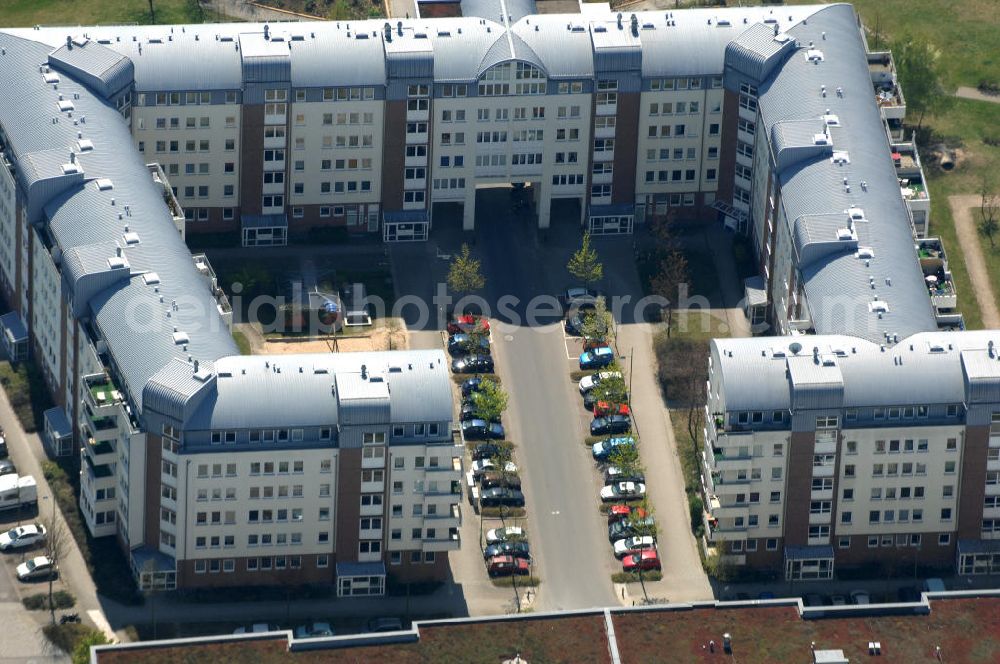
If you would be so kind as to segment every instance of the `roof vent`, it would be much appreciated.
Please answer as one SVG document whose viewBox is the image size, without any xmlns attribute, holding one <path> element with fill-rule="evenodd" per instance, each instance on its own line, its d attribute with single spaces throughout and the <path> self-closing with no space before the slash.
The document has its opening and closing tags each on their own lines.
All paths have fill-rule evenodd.
<svg viewBox="0 0 1000 664">
<path fill-rule="evenodd" d="M 830 143 L 828 135 L 824 133 L 818 133 L 814 135 L 813 139 L 814 141 L 814 145 L 822 146 L 823 145 L 829 145 Z"/>
<path fill-rule="evenodd" d="M 806 58 L 807 60 L 816 64 L 824 60 L 824 55 L 822 51 L 814 48 L 811 48 L 806 51 Z"/>
<path fill-rule="evenodd" d="M 81 152 L 88 152 L 93 150 L 94 146 L 93 142 L 89 139 L 80 139 L 78 142 L 78 147 Z"/>
<path fill-rule="evenodd" d="M 861 207 L 851 206 L 847 211 L 850 220 L 855 221 L 865 221 L 864 211 Z"/>
<path fill-rule="evenodd" d="M 118 256 L 110 257 L 108 259 L 109 268 L 113 270 L 120 269 L 127 267 L 127 263 L 124 257 Z"/>
<path fill-rule="evenodd" d="M 834 151 L 831 160 L 834 164 L 839 165 L 845 165 L 850 163 L 849 153 L 846 151 Z"/>
<path fill-rule="evenodd" d="M 154 285 L 160 283 L 160 279 L 157 273 L 153 272 L 150 272 L 143 275 L 143 280 L 146 285 Z"/>
<path fill-rule="evenodd" d="M 724 18 L 717 18 L 716 21 L 716 25 L 719 27 L 728 27 L 732 24 L 731 23 L 728 19 Z"/>
<path fill-rule="evenodd" d="M 887 313 L 889 309 L 887 302 L 880 300 L 876 300 L 869 303 L 869 311 L 872 312 L 883 313 Z"/>
<path fill-rule="evenodd" d="M 846 241 L 855 240 L 856 236 L 853 230 L 849 228 L 841 228 L 837 230 L 837 239 L 840 241 Z"/>
<path fill-rule="evenodd" d="M 96 180 L 96 184 L 99 191 L 107 191 L 113 189 L 113 184 L 112 180 L 105 178 L 101 178 Z"/>
<path fill-rule="evenodd" d="M 944 353 L 945 351 L 944 346 L 938 343 L 931 343 L 929 347 L 929 352 L 934 353 Z"/>
<path fill-rule="evenodd" d="M 857 253 L 857 258 L 866 260 L 874 257 L 874 249 L 871 247 L 859 247 Z"/>
<path fill-rule="evenodd" d="M 177 345 L 188 344 L 190 340 L 188 334 L 182 331 L 177 331 L 172 334 L 173 342 Z"/>
<path fill-rule="evenodd" d="M 139 244 L 140 240 L 139 234 L 133 231 L 124 233 L 123 238 L 125 242 L 128 246 Z"/>
<path fill-rule="evenodd" d="M 75 107 L 72 101 L 63 99 L 57 102 L 57 105 L 60 111 L 65 112 L 72 111 Z"/>
<path fill-rule="evenodd" d="M 839 117 L 835 114 L 828 113 L 821 116 L 827 126 L 840 126 Z"/>
<path fill-rule="evenodd" d="M 78 164 L 74 163 L 64 163 L 61 167 L 63 174 L 66 175 L 81 173 Z"/>
<path fill-rule="evenodd" d="M 44 73 L 43 78 L 44 82 L 48 84 L 56 84 L 60 82 L 60 76 L 54 72 Z"/>
</svg>

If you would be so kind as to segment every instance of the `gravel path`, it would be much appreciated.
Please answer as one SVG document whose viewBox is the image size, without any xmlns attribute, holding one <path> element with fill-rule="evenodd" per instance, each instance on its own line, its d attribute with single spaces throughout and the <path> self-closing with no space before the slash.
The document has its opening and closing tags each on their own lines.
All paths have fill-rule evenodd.
<svg viewBox="0 0 1000 664">
<path fill-rule="evenodd" d="M 974 220 L 974 210 L 979 207 L 981 200 L 978 195 L 949 196 L 949 203 L 956 228 L 957 237 L 962 248 L 973 289 L 980 308 L 984 327 L 988 329 L 1000 329 L 1000 313 L 982 252 L 982 248 Z"/>
</svg>

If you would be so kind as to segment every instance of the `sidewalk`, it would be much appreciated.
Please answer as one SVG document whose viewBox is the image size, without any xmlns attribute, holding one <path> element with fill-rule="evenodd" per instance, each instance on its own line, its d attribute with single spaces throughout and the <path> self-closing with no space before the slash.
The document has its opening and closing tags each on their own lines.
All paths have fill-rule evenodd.
<svg viewBox="0 0 1000 664">
<path fill-rule="evenodd" d="M 951 209 L 957 236 L 963 252 L 973 292 L 980 308 L 983 325 L 987 329 L 995 329 L 1000 327 L 1000 312 L 998 308 L 997 301 L 983 255 L 983 250 L 977 231 L 972 211 L 982 203 L 979 195 L 962 195 L 960 196 L 950 196 L 948 200 Z"/>
<path fill-rule="evenodd" d="M 37 482 L 39 518 L 50 519 L 49 514 L 44 510 L 52 510 L 55 502 L 49 486 L 43 475 L 41 466 L 48 458 L 38 435 L 25 433 L 15 415 L 5 392 L 0 389 L 0 422 L 4 429 L 10 455 L 17 467 L 20 475 L 32 475 Z M 96 628 L 102 630 L 110 639 L 118 640 L 118 636 L 112 630 L 105 617 L 92 580 L 79 548 L 66 523 L 60 510 L 55 509 L 56 518 L 66 533 L 66 546 L 59 563 L 60 578 L 76 598 L 77 603 L 73 610 L 77 612 Z"/>
</svg>

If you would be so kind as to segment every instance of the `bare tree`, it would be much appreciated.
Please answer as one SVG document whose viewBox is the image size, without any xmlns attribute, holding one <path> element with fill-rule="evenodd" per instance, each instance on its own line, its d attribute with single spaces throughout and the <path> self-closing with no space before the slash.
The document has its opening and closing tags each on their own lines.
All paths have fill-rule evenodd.
<svg viewBox="0 0 1000 664">
<path fill-rule="evenodd" d="M 664 299 L 663 309 L 667 312 L 666 323 L 667 336 L 670 336 L 674 312 L 677 308 L 681 286 L 689 281 L 688 264 L 685 255 L 678 249 L 673 249 L 661 260 L 658 271 L 651 281 L 651 288 L 654 294 Z"/>
<path fill-rule="evenodd" d="M 995 249 L 995 236 L 1000 229 L 1000 197 L 994 191 L 994 187 L 989 175 L 984 173 L 982 179 L 980 189 L 981 202 L 980 209 L 980 219 L 977 225 L 978 233 L 989 240 L 991 249 Z"/>
<path fill-rule="evenodd" d="M 383 320 L 383 327 L 385 331 L 388 350 L 394 350 L 394 347 L 401 341 L 405 341 L 406 337 L 406 332 L 401 320 L 395 317 L 389 317 Z"/>
<path fill-rule="evenodd" d="M 52 625 L 56 623 L 53 596 L 53 588 L 55 577 L 55 573 L 69 543 L 68 532 L 63 521 L 59 518 L 53 501 L 53 510 L 49 517 L 41 520 L 46 531 L 45 548 L 45 555 L 51 562 L 53 573 L 49 575 L 48 584 L 48 600 Z"/>
</svg>

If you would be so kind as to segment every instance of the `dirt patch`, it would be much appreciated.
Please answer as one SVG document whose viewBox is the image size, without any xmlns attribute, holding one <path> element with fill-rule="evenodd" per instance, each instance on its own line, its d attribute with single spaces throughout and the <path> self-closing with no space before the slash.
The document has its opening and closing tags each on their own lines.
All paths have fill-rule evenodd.
<svg viewBox="0 0 1000 664">
<path fill-rule="evenodd" d="M 977 231 L 973 211 L 982 203 L 979 195 L 965 195 L 963 196 L 949 196 L 949 201 L 958 239 L 965 257 L 966 265 L 975 296 L 980 308 L 983 324 L 986 329 L 995 329 L 1000 327 L 1000 312 L 995 294 L 993 291 L 983 254 L 982 241 Z"/>
<path fill-rule="evenodd" d="M 336 352 L 370 352 L 390 350 L 404 350 L 410 347 L 409 334 L 401 320 L 393 319 L 398 321 L 398 329 L 388 329 L 383 321 L 366 332 L 346 335 L 337 335 L 335 342 L 333 338 L 267 339 L 251 326 L 240 326 L 251 346 L 253 354 L 266 355 L 279 355 Z"/>
</svg>

